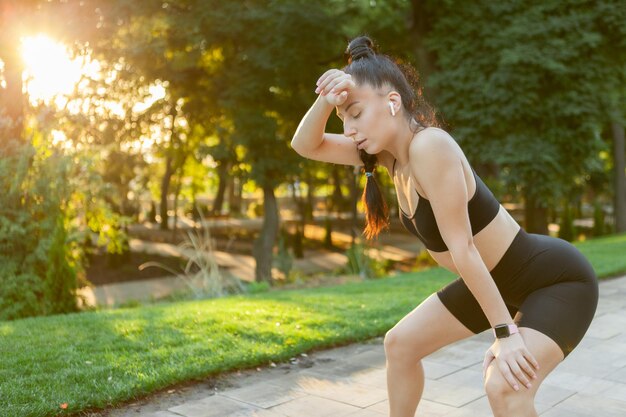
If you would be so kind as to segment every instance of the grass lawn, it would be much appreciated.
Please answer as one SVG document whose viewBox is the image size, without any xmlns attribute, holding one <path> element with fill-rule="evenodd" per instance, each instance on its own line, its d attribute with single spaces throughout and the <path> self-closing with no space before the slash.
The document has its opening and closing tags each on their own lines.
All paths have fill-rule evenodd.
<svg viewBox="0 0 626 417">
<path fill-rule="evenodd" d="M 267 364 L 271 361 L 285 361 L 299 353 L 367 339 L 382 335 L 426 297 L 456 277 L 441 267 L 382 279 L 329 287 L 233 296 L 220 299 L 160 304 L 131 309 L 109 310 L 0 322 L 0 416 L 42 416 L 67 415 L 91 408 L 102 408 L 152 392 L 178 382 L 199 379 L 224 371 Z M 626 234 L 576 244 L 591 261 L 599 276 L 604 277 L 626 273 Z"/>
</svg>

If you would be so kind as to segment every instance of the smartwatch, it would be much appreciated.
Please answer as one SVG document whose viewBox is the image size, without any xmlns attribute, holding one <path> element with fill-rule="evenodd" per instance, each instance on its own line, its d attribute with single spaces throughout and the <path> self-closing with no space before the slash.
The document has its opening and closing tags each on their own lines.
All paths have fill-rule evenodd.
<svg viewBox="0 0 626 417">
<path fill-rule="evenodd" d="M 493 329 L 493 333 L 495 337 L 499 339 L 508 337 L 513 334 L 518 333 L 519 333 L 519 330 L 516 324 L 498 324 L 500 325 L 496 325 Z"/>
</svg>

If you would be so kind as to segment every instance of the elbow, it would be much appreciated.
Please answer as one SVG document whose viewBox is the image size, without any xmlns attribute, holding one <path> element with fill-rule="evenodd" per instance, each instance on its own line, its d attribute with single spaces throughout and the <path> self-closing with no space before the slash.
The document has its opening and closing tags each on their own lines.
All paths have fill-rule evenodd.
<svg viewBox="0 0 626 417">
<path fill-rule="evenodd" d="M 304 149 L 300 146 L 300 142 L 296 136 L 295 135 L 292 139 L 290 144 L 293 150 L 301 156 L 306 157 Z"/>
<path fill-rule="evenodd" d="M 302 156 L 302 154 L 298 147 L 298 143 L 296 138 L 295 135 L 292 139 L 290 144 L 292 149 L 297 153 Z"/>
<path fill-rule="evenodd" d="M 469 260 L 476 255 L 480 256 L 477 249 L 474 244 L 473 239 L 466 240 L 464 239 L 449 245 L 450 254 L 454 262 L 457 267 L 461 264 L 463 264 Z"/>
</svg>

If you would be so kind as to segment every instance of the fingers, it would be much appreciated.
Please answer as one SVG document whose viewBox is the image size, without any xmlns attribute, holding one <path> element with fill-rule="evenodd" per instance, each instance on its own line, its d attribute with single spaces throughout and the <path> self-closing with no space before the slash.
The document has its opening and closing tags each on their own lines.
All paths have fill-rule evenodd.
<svg viewBox="0 0 626 417">
<path fill-rule="evenodd" d="M 516 359 L 515 357 L 508 361 L 504 359 L 496 361 L 503 376 L 515 391 L 519 391 L 519 386 L 518 382 L 521 382 L 526 388 L 530 389 L 532 385 L 528 377 L 529 376 L 536 380 L 536 374 L 530 365 L 522 355 L 518 355 Z"/>
<path fill-rule="evenodd" d="M 486 353 L 485 358 L 483 362 L 483 381 L 486 377 L 486 372 L 491 362 L 492 362 L 495 357 L 491 351 L 492 350 L 488 350 Z"/>
<path fill-rule="evenodd" d="M 317 85 L 316 93 L 323 93 L 325 88 L 326 88 L 331 81 L 338 75 L 340 74 L 337 73 L 343 73 L 343 72 L 335 69 L 331 69 L 327 71 L 318 79 L 317 83 Z"/>
<path fill-rule="evenodd" d="M 511 372 L 509 365 L 506 361 L 502 360 L 503 361 L 497 360 L 497 364 L 500 371 L 502 375 L 505 379 L 515 391 L 519 391 L 519 386 L 515 378 Z"/>
<path fill-rule="evenodd" d="M 509 364 L 509 366 L 512 372 L 517 378 L 525 387 L 530 389 L 531 385 L 529 380 L 527 376 L 522 370 L 519 365 L 518 362 L 514 361 Z M 526 362 L 525 359 L 521 358 L 522 362 Z"/>
<path fill-rule="evenodd" d="M 524 352 L 524 355 L 521 361 L 518 362 L 524 370 L 531 378 L 536 379 L 537 375 L 532 366 L 539 370 L 539 364 L 529 352 Z"/>
<path fill-rule="evenodd" d="M 316 88 L 315 92 L 324 95 L 328 94 L 332 88 L 343 82 L 347 80 L 351 81 L 351 75 L 347 74 L 342 71 L 336 70 L 330 70 L 323 74 L 320 78 L 317 83 L 318 87 Z M 352 87 L 354 84 L 352 81 Z M 346 86 L 350 86 L 347 83 Z"/>
<path fill-rule="evenodd" d="M 539 363 L 533 355 L 527 350 L 526 349 L 523 353 L 525 358 L 538 370 L 540 368 Z"/>
<path fill-rule="evenodd" d="M 320 91 L 321 95 L 325 95 L 327 94 L 340 83 L 345 80 L 346 75 L 342 76 L 341 76 L 330 78 L 329 79 L 324 81 L 318 88 Z"/>
<path fill-rule="evenodd" d="M 340 91 L 344 89 L 346 90 L 354 87 L 355 85 L 353 81 L 351 79 L 347 78 L 342 78 L 344 79 L 339 79 L 329 84 L 327 88 L 330 94 L 336 94 L 340 92 Z"/>
<path fill-rule="evenodd" d="M 325 78 L 334 72 L 338 71 L 340 70 L 334 69 L 329 69 L 320 76 L 316 83 L 318 86 L 323 82 Z"/>
</svg>

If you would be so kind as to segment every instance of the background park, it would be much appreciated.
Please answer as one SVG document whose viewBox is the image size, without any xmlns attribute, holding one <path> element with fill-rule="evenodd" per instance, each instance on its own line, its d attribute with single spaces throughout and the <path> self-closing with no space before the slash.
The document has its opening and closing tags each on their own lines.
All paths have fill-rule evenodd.
<svg viewBox="0 0 626 417">
<path fill-rule="evenodd" d="M 315 82 L 325 70 L 344 66 L 347 41 L 363 33 L 372 37 L 384 52 L 418 68 L 425 96 L 493 193 L 528 232 L 554 235 L 572 242 L 588 257 L 601 280 L 626 274 L 626 10 L 621 1 L 504 1 L 334 0 L 230 1 L 196 0 L 0 0 L 0 381 L 0 416 L 87 415 L 180 383 L 288 360 L 308 351 L 353 343 L 382 335 L 426 297 L 456 277 L 436 266 L 424 248 L 400 224 L 393 184 L 381 167 L 377 172 L 390 208 L 390 227 L 375 241 L 363 239 L 362 169 L 304 159 L 289 146 L 298 123 L 316 98 Z M 94 303 L 98 288 L 130 283 L 141 297 Z M 151 282 L 179 282 L 163 298 L 150 293 Z M 326 131 L 341 132 L 341 120 L 331 115 Z"/>
</svg>

